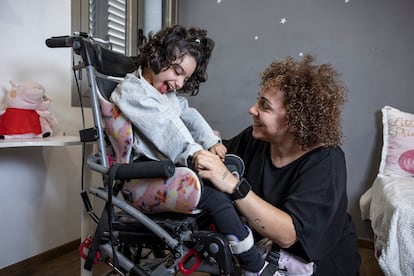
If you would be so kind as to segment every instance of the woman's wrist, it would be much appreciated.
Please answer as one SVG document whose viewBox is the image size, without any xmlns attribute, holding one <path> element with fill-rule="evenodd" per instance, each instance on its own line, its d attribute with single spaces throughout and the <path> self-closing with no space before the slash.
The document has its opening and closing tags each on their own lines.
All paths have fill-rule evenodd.
<svg viewBox="0 0 414 276">
<path fill-rule="evenodd" d="M 235 190 L 239 181 L 236 177 L 227 171 L 223 174 L 223 176 L 222 180 L 226 183 L 226 190 L 223 191 L 228 194 L 232 194 Z"/>
<path fill-rule="evenodd" d="M 236 190 L 237 184 L 238 186 L 239 180 L 235 177 L 233 177 L 231 182 L 231 186 L 230 186 L 231 188 L 229 194 L 231 194 L 235 192 Z"/>
</svg>

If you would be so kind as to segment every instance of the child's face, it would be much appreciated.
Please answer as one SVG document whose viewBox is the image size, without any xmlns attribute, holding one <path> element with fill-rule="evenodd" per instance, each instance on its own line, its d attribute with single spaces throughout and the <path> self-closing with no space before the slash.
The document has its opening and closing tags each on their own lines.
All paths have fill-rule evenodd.
<svg viewBox="0 0 414 276">
<path fill-rule="evenodd" d="M 183 87 L 184 83 L 191 77 L 196 68 L 196 62 L 193 56 L 186 54 L 174 64 L 166 68 L 162 69 L 160 73 L 152 75 L 152 84 L 160 93 L 164 94 L 173 91 L 178 90 Z"/>
</svg>

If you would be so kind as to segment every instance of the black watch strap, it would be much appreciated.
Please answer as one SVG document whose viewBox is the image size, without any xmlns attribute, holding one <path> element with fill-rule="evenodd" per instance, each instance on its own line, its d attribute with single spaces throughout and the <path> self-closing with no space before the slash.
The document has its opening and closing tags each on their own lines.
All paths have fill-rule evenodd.
<svg viewBox="0 0 414 276">
<path fill-rule="evenodd" d="M 245 178 L 243 178 L 237 183 L 235 191 L 231 194 L 229 194 L 230 197 L 232 201 L 246 197 L 246 195 L 250 192 L 251 188 L 250 184 L 248 182 Z"/>
</svg>

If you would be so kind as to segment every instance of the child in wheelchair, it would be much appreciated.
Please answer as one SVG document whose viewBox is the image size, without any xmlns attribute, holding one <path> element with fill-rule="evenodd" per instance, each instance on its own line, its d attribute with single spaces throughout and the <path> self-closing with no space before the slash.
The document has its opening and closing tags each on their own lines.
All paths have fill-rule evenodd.
<svg viewBox="0 0 414 276">
<path fill-rule="evenodd" d="M 207 149 L 220 157 L 231 171 L 241 177 L 244 169 L 243 161 L 236 156 L 226 154 L 227 150 L 218 137 L 206 121 L 196 109 L 189 107 L 187 99 L 178 95 L 177 91 L 194 95 L 198 94 L 199 84 L 206 81 L 206 70 L 214 45 L 213 40 L 207 36 L 207 32 L 201 29 L 191 28 L 187 29 L 181 26 L 172 26 L 164 29 L 155 34 L 150 36 L 135 60 L 138 70 L 126 76 L 119 84 L 110 97 L 111 101 L 118 107 L 124 116 L 130 120 L 134 127 L 134 141 L 133 146 L 135 159 L 144 157 L 153 160 L 160 160 L 169 159 L 177 164 L 193 168 L 192 156 L 202 149 Z M 246 271 L 257 272 L 261 270 L 264 265 L 264 259 L 255 246 L 251 231 L 241 220 L 229 196 L 204 183 L 203 189 L 198 208 L 205 210 L 212 219 L 219 232 L 228 236 L 231 251 L 237 258 L 242 269 Z M 223 179 L 228 175 L 223 174 Z"/>
</svg>

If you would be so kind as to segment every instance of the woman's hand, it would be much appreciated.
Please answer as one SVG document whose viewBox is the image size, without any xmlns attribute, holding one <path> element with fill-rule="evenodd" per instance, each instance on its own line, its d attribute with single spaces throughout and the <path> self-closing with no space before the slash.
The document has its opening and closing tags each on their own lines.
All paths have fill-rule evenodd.
<svg viewBox="0 0 414 276">
<path fill-rule="evenodd" d="M 201 150 L 196 153 L 193 157 L 194 164 L 199 176 L 204 179 L 208 179 L 217 189 L 228 194 L 233 193 L 238 181 L 236 177 L 232 175 L 218 155 L 211 152 L 205 150 Z"/>
</svg>

